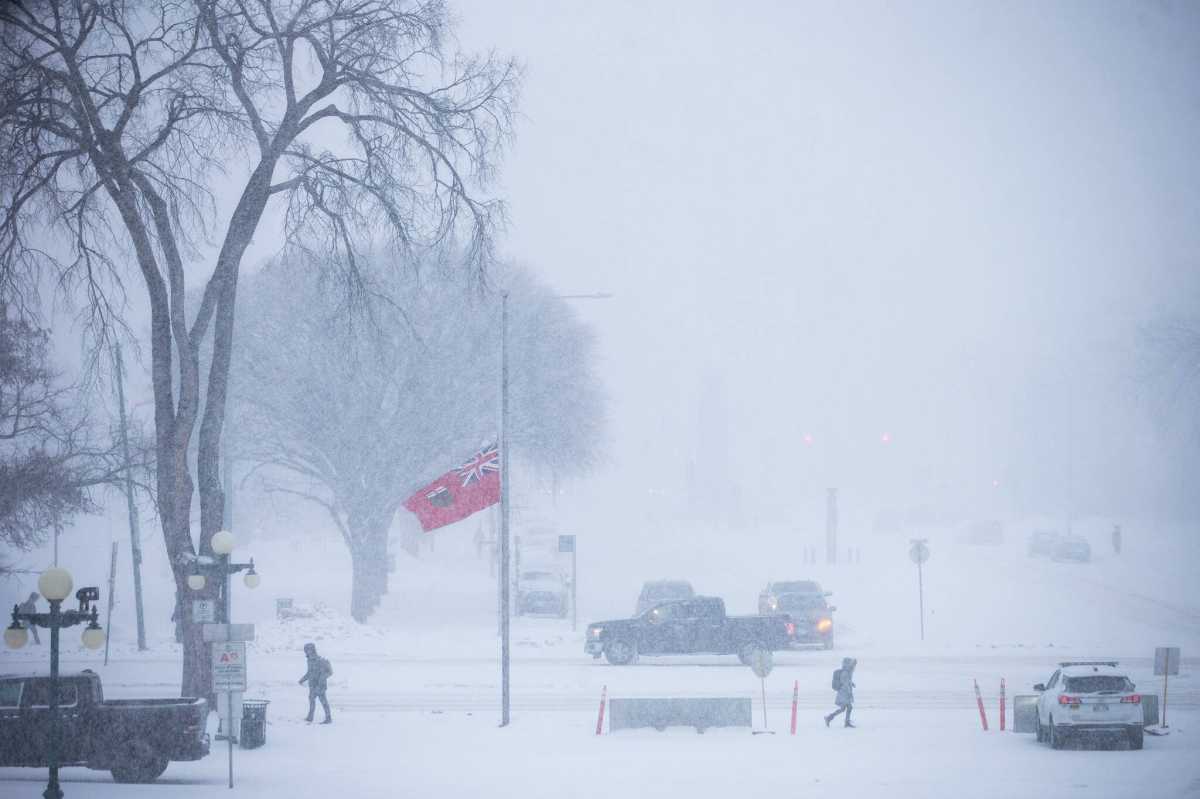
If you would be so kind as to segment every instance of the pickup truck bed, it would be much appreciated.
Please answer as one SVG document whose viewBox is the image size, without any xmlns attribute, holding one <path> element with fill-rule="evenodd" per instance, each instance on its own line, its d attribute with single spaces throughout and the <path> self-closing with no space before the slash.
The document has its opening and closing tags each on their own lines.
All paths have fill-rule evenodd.
<svg viewBox="0 0 1200 799">
<path fill-rule="evenodd" d="M 63 725 L 58 765 L 110 770 L 117 782 L 151 782 L 163 772 L 170 761 L 198 760 L 209 753 L 209 740 L 205 730 L 208 712 L 207 701 L 201 698 L 104 700 L 100 678 L 90 671 L 59 677 L 59 714 Z M 44 676 L 0 676 L 0 766 L 46 767 L 50 740 L 49 678 Z"/>
</svg>

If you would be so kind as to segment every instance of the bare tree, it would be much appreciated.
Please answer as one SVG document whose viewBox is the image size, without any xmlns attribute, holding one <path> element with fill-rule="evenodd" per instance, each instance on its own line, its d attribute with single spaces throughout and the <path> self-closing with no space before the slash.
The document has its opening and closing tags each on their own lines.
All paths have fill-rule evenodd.
<svg viewBox="0 0 1200 799">
<path fill-rule="evenodd" d="M 61 529 L 74 515 L 96 510 L 92 489 L 118 481 L 123 463 L 113 442 L 94 428 L 87 416 L 79 411 L 75 387 L 63 385 L 49 365 L 48 333 L 24 319 L 10 315 L 10 310 L 0 303 L 0 545 L 11 551 L 24 552 L 44 543 L 50 530 Z"/>
<path fill-rule="evenodd" d="M 363 268 L 368 292 L 355 316 L 348 314 L 344 298 L 321 280 L 331 269 L 322 263 L 273 263 L 248 281 L 238 332 L 231 405 L 237 432 L 233 452 L 264 480 L 266 490 L 287 492 L 326 509 L 350 551 L 353 569 L 351 614 L 365 622 L 387 589 L 388 532 L 397 509 L 420 485 L 466 459 L 483 443 L 494 442 L 499 398 L 499 298 L 481 295 L 452 280 L 417 278 L 418 270 L 398 270 L 375 262 Z M 565 305 L 521 271 L 509 269 L 496 276 L 511 293 L 511 342 L 512 448 L 520 464 L 568 476 L 592 467 L 603 422 L 603 396 L 595 375 L 592 337 Z"/>
<path fill-rule="evenodd" d="M 157 464 L 157 506 L 179 598 L 187 595 L 186 577 L 195 554 L 208 554 L 210 538 L 221 526 L 224 502 L 219 455 L 234 329 L 236 295 L 242 258 L 272 202 L 284 209 L 280 241 L 297 241 L 303 231 L 305 246 L 339 250 L 351 280 L 358 270 L 354 243 L 385 235 L 396 246 L 462 236 L 475 274 L 482 275 L 491 256 L 489 242 L 500 208 L 474 194 L 491 173 L 510 132 L 519 73 L 511 61 L 459 55 L 448 50 L 449 23 L 445 3 L 390 0 L 252 0 L 20 0 L 0 5 L 0 143 L 7 157 L 0 169 L 0 277 L 11 287 L 25 285 L 48 265 L 87 291 L 92 322 L 103 330 L 120 308 L 109 297 L 122 283 L 121 261 L 131 253 L 149 298 Z M 198 626 L 184 624 L 183 694 L 206 695 L 212 682 Z M 189 266 L 199 260 L 211 234 L 216 254 L 194 314 L 187 306 Z M 199 489 L 200 535 L 193 537 L 190 519 L 195 490 Z M 192 436 L 198 436 L 197 475 L 192 476 L 187 455 Z M 212 359 L 202 371 L 198 352 L 210 338 Z M 226 217 L 217 213 L 227 196 L 234 200 Z"/>
</svg>

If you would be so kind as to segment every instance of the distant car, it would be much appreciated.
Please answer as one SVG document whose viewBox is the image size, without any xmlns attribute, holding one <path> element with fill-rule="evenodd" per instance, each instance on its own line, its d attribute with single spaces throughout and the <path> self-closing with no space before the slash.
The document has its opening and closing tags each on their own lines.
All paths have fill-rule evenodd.
<svg viewBox="0 0 1200 799">
<path fill-rule="evenodd" d="M 1131 749 L 1143 749 L 1144 733 L 1144 713 L 1136 686 L 1116 661 L 1062 662 L 1046 683 L 1033 686 L 1039 693 L 1035 736 L 1039 742 L 1047 742 L 1055 749 L 1061 749 L 1068 740 L 1120 735 L 1127 739 Z"/>
<path fill-rule="evenodd" d="M 826 598 L 833 594 L 821 590 L 820 584 L 814 581 L 789 581 L 769 583 L 759 596 L 759 613 L 764 614 L 787 614 L 796 625 L 794 643 L 799 646 L 818 644 L 827 649 L 832 649 L 834 642 L 833 613 L 837 607 L 829 605 Z"/>
<path fill-rule="evenodd" d="M 1037 556 L 1052 556 L 1055 549 L 1062 537 L 1058 532 L 1050 530 L 1037 530 L 1030 535 L 1028 543 L 1028 553 L 1030 557 Z"/>
<path fill-rule="evenodd" d="M 1075 536 L 1069 536 L 1058 541 L 1055 546 L 1051 557 L 1057 561 L 1089 562 L 1091 558 L 1091 551 L 1089 543 L 1085 539 Z"/>
<path fill-rule="evenodd" d="M 517 615 L 552 615 L 564 618 L 569 610 L 568 587 L 566 580 L 556 572 L 532 570 L 522 572 L 518 580 L 517 599 Z"/>
<path fill-rule="evenodd" d="M 661 603 L 674 600 L 692 599 L 695 595 L 695 591 L 689 582 L 684 580 L 658 580 L 645 582 L 637 599 L 634 616 L 640 615 L 650 608 Z"/>
</svg>

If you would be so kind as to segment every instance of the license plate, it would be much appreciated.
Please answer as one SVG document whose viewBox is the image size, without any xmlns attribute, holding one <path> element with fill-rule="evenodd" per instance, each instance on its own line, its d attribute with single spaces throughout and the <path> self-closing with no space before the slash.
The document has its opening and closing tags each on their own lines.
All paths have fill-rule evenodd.
<svg viewBox="0 0 1200 799">
<path fill-rule="evenodd" d="M 1108 711 L 1109 708 L 1107 704 L 1094 704 L 1093 707 L 1094 712 L 1101 712 Z"/>
</svg>

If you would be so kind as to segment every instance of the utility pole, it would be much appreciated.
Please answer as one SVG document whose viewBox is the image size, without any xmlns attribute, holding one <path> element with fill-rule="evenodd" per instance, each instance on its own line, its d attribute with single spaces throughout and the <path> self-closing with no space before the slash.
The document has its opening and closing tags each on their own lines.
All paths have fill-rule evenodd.
<svg viewBox="0 0 1200 799">
<path fill-rule="evenodd" d="M 140 568 L 142 560 L 138 511 L 135 502 L 129 450 L 125 396 L 123 386 L 123 362 L 120 346 L 117 342 L 115 349 L 117 387 L 118 391 L 120 433 L 121 437 L 125 478 L 125 489 L 130 528 L 132 567 L 136 615 L 137 643 L 138 651 L 147 650 L 145 635 L 143 600 L 142 594 Z"/>
<path fill-rule="evenodd" d="M 509 540 L 510 504 L 509 411 L 508 316 L 508 303 L 509 295 L 507 291 L 502 293 L 501 322 L 501 418 L 500 422 L 501 498 L 501 514 L 500 545 L 501 559 L 500 578 L 501 632 L 501 676 L 502 688 L 501 727 L 509 726 L 510 720 L 510 563 Z"/>
</svg>

